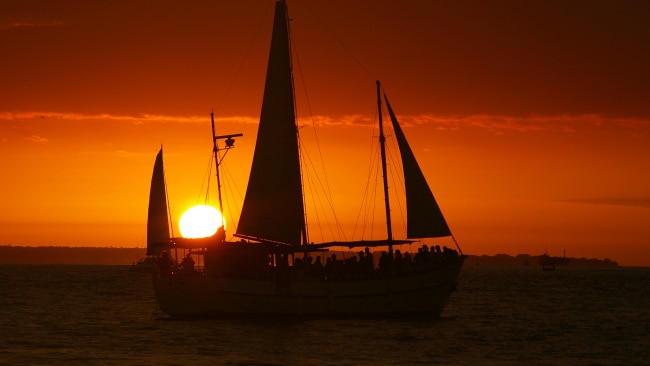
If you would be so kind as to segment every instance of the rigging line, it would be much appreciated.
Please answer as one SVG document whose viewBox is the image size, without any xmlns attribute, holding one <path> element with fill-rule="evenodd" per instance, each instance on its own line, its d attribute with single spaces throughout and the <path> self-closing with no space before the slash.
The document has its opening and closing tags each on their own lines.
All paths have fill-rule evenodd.
<svg viewBox="0 0 650 366">
<path fill-rule="evenodd" d="M 304 191 L 305 190 L 304 183 L 303 160 L 302 156 L 303 150 L 299 132 L 299 128 L 297 124 L 297 114 L 298 116 L 296 101 L 295 79 L 293 70 L 294 68 L 294 64 L 292 55 L 294 55 L 293 46 L 293 39 L 291 29 L 291 24 L 292 18 L 289 17 L 288 12 L 288 8 L 283 0 L 285 17 L 289 56 L 290 82 L 292 97 L 293 98 L 292 102 L 294 111 L 294 123 L 298 149 L 299 171 L 302 197 L 301 196 L 302 202 L 303 216 L 301 234 L 301 242 L 304 244 L 310 243 L 309 234 L 308 220 L 306 206 L 306 199 Z"/>
<path fill-rule="evenodd" d="M 334 208 L 335 207 L 331 191 L 329 184 L 328 175 L 326 170 L 324 166 L 323 156 L 315 129 L 314 128 L 314 133 L 316 137 L 316 142 L 320 160 L 322 171 L 323 176 L 324 174 L 325 185 L 320 178 L 320 174 L 315 174 L 315 181 L 321 189 L 324 195 L 325 202 L 327 203 L 332 214 L 337 228 L 343 236 L 345 236 L 342 232 L 342 227 L 336 211 Z M 305 150 L 304 152 L 314 172 L 317 172 L 317 167 L 311 159 L 309 155 Z M 322 211 L 326 212 L 325 211 L 324 206 Z"/>
<path fill-rule="evenodd" d="M 316 194 L 313 181 L 312 174 L 310 174 L 308 169 L 305 169 L 304 175 L 307 181 L 307 187 L 310 192 L 311 201 L 314 208 L 314 213 L 316 217 L 316 221 L 321 237 L 324 238 L 323 229 L 321 223 L 318 206 L 316 202 Z M 308 153 L 305 151 L 302 153 L 306 160 L 305 164 L 312 163 Z"/>
<path fill-rule="evenodd" d="M 364 194 L 363 194 L 353 232 L 353 238 L 355 237 L 356 231 L 359 225 L 359 222 L 364 211 L 364 206 L 367 210 L 367 205 L 369 205 L 369 189 L 374 165 L 373 162 L 375 162 L 378 155 L 377 156 L 376 150 L 372 150 L 379 147 L 375 145 L 375 140 L 374 133 L 376 129 L 375 123 L 373 125 L 373 129 L 370 140 L 370 154 L 368 158 L 368 168 L 366 185 L 364 189 Z M 362 236 L 365 228 L 365 224 L 361 225 Z M 375 121 L 377 118 L 377 111 L 375 111 Z M 364 214 L 364 221 L 366 218 Z"/>
<path fill-rule="evenodd" d="M 169 198 L 168 191 L 166 176 L 165 171 L 164 164 L 162 164 L 163 166 L 163 178 L 165 190 L 166 203 L 167 207 L 168 217 L 168 223 L 170 227 L 171 231 L 171 236 L 173 239 L 174 235 L 174 229 L 173 231 L 174 226 L 172 223 L 172 218 Z M 161 144 L 161 148 L 162 150 L 162 146 Z"/>
<path fill-rule="evenodd" d="M 358 227 L 361 227 L 363 231 L 363 225 L 360 225 L 360 221 L 365 210 L 364 210 L 366 206 L 369 199 L 368 197 L 369 195 L 370 179 L 372 175 L 372 167 L 373 157 L 375 156 L 372 152 L 369 157 L 368 172 L 365 186 L 361 197 L 361 201 L 359 205 L 359 209 L 355 223 L 352 236 L 353 238 L 356 237 L 356 232 Z M 371 142 L 371 151 L 374 146 Z"/>
<path fill-rule="evenodd" d="M 370 240 L 374 239 L 373 238 L 375 221 L 375 216 L 377 208 L 378 192 L 378 187 L 380 186 L 381 178 L 380 171 L 381 173 L 381 159 L 380 144 L 376 142 L 375 146 L 373 163 L 370 168 L 373 169 L 374 175 L 374 184 L 373 189 L 369 197 L 370 199 L 367 204 L 367 210 L 370 214 Z M 364 224 L 364 230 L 368 224 L 368 212 L 366 215 L 366 221 Z M 379 142 L 379 138 L 376 137 L 372 140 Z"/>
<path fill-rule="evenodd" d="M 368 204 L 369 198 L 370 177 L 372 176 L 370 170 L 367 178 L 365 187 L 363 193 L 359 207 L 359 209 L 353 230 L 352 234 L 352 238 L 356 238 L 356 232 L 359 227 L 361 227 L 362 235 L 363 237 L 363 231 L 364 225 L 359 223 L 362 219 L 362 214 L 364 214 L 367 209 L 366 208 Z M 365 214 L 364 217 L 364 223 L 365 221 Z"/>
<path fill-rule="evenodd" d="M 314 173 L 315 179 L 315 183 L 312 183 L 314 187 L 319 187 L 324 196 L 318 195 L 321 210 L 327 215 L 326 205 L 323 203 L 323 199 L 329 206 L 329 210 L 332 214 L 339 238 L 343 238 L 343 240 L 347 240 L 343 231 L 342 227 L 334 209 L 333 203 L 331 199 L 331 192 L 328 197 L 328 188 L 324 187 L 319 175 Z M 332 225 L 326 220 L 327 228 L 332 238 L 336 237 L 334 234 L 334 230 L 332 230 Z M 308 154 L 309 162 L 314 169 L 315 172 L 316 168 L 313 162 L 309 157 Z"/>
<path fill-rule="evenodd" d="M 312 128 L 321 165 L 321 173 L 324 177 L 326 189 L 323 189 L 323 193 L 325 194 L 337 226 L 341 232 L 343 230 L 335 210 L 334 209 L 334 204 L 328 177 L 327 170 L 326 171 L 319 136 L 317 131 L 313 113 L 302 68 L 299 55 L 296 44 L 293 38 L 290 38 L 292 43 L 293 54 L 295 57 L 295 65 L 300 76 L 300 82 L 304 93 L 305 101 L 308 111 L 310 121 L 311 119 Z M 316 173 L 316 178 L 321 185 L 320 176 Z M 316 165 L 312 163 L 313 168 L 316 172 Z M 307 153 L 304 149 L 302 153 Z"/>
<path fill-rule="evenodd" d="M 373 76 L 373 75 L 365 65 L 356 57 L 354 53 L 349 50 L 346 46 L 336 35 L 331 29 L 331 28 L 327 26 L 307 4 L 306 2 L 300 2 L 316 19 L 321 25 L 344 50 L 361 68 L 373 81 L 379 79 Z"/>
<path fill-rule="evenodd" d="M 226 207 L 228 207 L 228 213 L 230 220 L 233 224 L 237 222 L 234 215 L 239 217 L 241 214 L 240 210 L 236 210 L 242 205 L 235 204 L 231 204 L 229 198 L 236 202 L 243 202 L 243 196 L 239 188 L 235 183 L 235 180 L 230 171 L 227 164 L 220 164 L 223 166 L 222 170 L 224 179 L 226 184 L 223 185 L 225 193 L 224 196 L 226 200 Z M 238 197 L 234 195 L 236 193 Z"/>
<path fill-rule="evenodd" d="M 319 174 L 316 173 L 317 169 L 310 155 L 306 149 L 302 148 L 302 154 L 305 158 L 305 165 L 311 167 L 314 172 L 315 179 L 310 177 L 309 182 L 316 187 L 320 187 L 320 191 L 324 193 L 323 194 L 325 201 L 329 206 L 329 210 L 332 214 L 333 217 L 340 236 L 345 237 L 345 235 L 343 232 L 342 227 L 338 218 L 334 206 L 330 190 L 327 184 L 324 186 L 320 178 Z M 319 199 L 320 206 L 324 213 L 328 211 Z M 328 223 L 328 227 L 330 234 L 334 237 L 332 230 L 330 225 Z M 319 148 L 319 154 L 321 158 L 321 164 L 323 164 L 321 152 Z M 325 176 L 325 179 L 327 179 L 326 171 L 322 171 Z M 310 169 L 305 169 L 305 171 L 308 175 Z M 315 194 L 312 189 L 312 194 L 316 195 Z"/>
<path fill-rule="evenodd" d="M 366 234 L 366 230 L 370 225 L 370 238 L 372 241 L 372 235 L 374 231 L 375 218 L 375 214 L 377 207 L 377 188 L 379 185 L 380 178 L 379 173 L 380 169 L 379 152 L 378 154 L 379 146 L 378 143 L 375 148 L 370 167 L 367 188 L 367 198 L 363 207 L 364 211 L 362 229 L 362 241 Z M 374 180 L 370 179 L 374 176 Z M 370 184 L 374 182 L 374 186 Z"/>
<path fill-rule="evenodd" d="M 401 166 L 401 159 L 396 158 L 399 156 L 399 150 L 395 147 L 395 138 L 386 138 L 389 143 L 389 147 L 390 148 L 386 149 L 388 157 L 390 164 L 391 177 L 390 178 L 393 183 L 394 187 L 399 187 L 398 186 L 397 182 L 401 188 L 400 192 L 404 192 L 404 196 L 406 190 L 402 175 L 399 169 Z M 401 195 L 396 193 L 398 193 L 396 188 L 393 189 L 395 199 L 396 199 L 402 221 L 403 228 L 406 228 L 407 226 L 403 208 L 401 200 Z M 392 131 L 392 127 L 390 130 Z M 392 137 L 393 135 L 389 135 Z"/>
<path fill-rule="evenodd" d="M 451 236 L 456 246 L 459 251 L 460 254 L 463 255 L 462 249 L 460 247 L 457 241 L 456 240 L 455 236 L 452 234 Z"/>
<path fill-rule="evenodd" d="M 379 154 L 379 147 L 377 144 L 377 148 L 375 151 L 375 159 L 373 159 L 372 171 L 369 182 L 370 182 L 368 200 L 366 203 L 363 227 L 363 237 L 364 239 L 366 234 L 365 232 L 370 226 L 370 239 L 372 239 L 372 233 L 374 229 L 374 217 L 376 208 L 377 192 L 378 183 L 380 179 L 379 174 L 380 167 Z"/>
<path fill-rule="evenodd" d="M 232 184 L 234 186 L 233 180 L 231 175 L 227 166 L 222 166 L 222 176 L 224 180 L 224 184 L 222 184 L 222 188 L 224 192 L 223 199 L 224 197 L 226 203 L 224 211 L 227 211 L 229 221 L 225 222 L 231 222 L 233 226 L 237 221 L 235 221 L 234 211 L 236 211 L 236 207 L 240 207 L 239 205 L 231 204 L 231 197 L 233 201 L 234 199 L 233 194 L 233 190 L 229 188 Z M 241 212 L 237 211 L 237 216 L 239 216 Z M 222 212 L 221 215 L 226 215 L 226 212 Z M 235 209 L 231 208 L 235 207 Z"/>
<path fill-rule="evenodd" d="M 308 217 L 307 219 L 306 201 L 307 199 L 305 195 L 304 173 L 303 164 L 303 154 L 305 153 L 300 136 L 298 127 L 296 124 L 296 136 L 297 140 L 300 169 L 299 168 L 301 191 L 302 195 L 301 200 L 302 200 L 303 216 L 303 237 L 300 239 L 304 241 L 303 245 L 310 242 L 309 236 Z M 294 95 L 294 109 L 295 107 L 295 93 Z M 293 76 L 292 78 L 292 86 L 293 84 Z M 295 110 L 294 115 L 295 117 Z"/>
<path fill-rule="evenodd" d="M 211 171 L 214 158 L 213 160 L 212 152 L 210 152 L 210 157 L 207 166 L 206 170 L 204 173 L 203 181 L 200 188 L 198 195 L 197 202 L 200 202 L 200 199 L 203 191 L 203 187 L 207 185 L 206 190 L 206 194 L 205 203 L 207 204 L 208 200 L 209 192 L 210 181 L 212 170 Z"/>
<path fill-rule="evenodd" d="M 234 182 L 228 186 L 234 187 L 233 188 L 233 190 L 238 194 L 238 198 L 242 201 L 244 196 L 238 186 L 238 185 L 234 183 L 236 182 L 227 164 L 224 164 L 224 173 L 227 179 L 228 178 L 229 178 L 229 182 Z"/>
<path fill-rule="evenodd" d="M 316 195 L 314 191 L 314 185 L 312 182 L 312 178 L 311 174 L 308 173 L 310 172 L 306 172 L 306 179 L 308 182 L 308 188 L 310 192 L 310 195 L 312 203 L 314 207 L 314 214 L 316 217 L 316 221 L 321 238 L 322 238 L 326 237 L 324 235 L 322 226 L 320 218 L 319 211 L 317 208 L 318 206 L 316 202 Z"/>
<path fill-rule="evenodd" d="M 262 33 L 262 29 L 265 21 L 268 17 L 271 8 L 273 7 L 272 2 L 268 2 L 268 4 L 264 15 L 261 19 L 256 31 L 245 53 L 244 58 L 239 67 L 233 75 L 231 81 L 227 86 L 225 91 L 217 105 L 216 109 L 219 109 L 224 102 L 227 96 L 237 80 L 242 71 L 244 66 L 249 58 L 251 54 L 256 40 L 260 38 L 260 34 Z"/>
<path fill-rule="evenodd" d="M 375 215 L 377 207 L 377 188 L 379 187 L 380 175 L 380 168 L 381 167 L 377 166 L 375 177 L 375 182 L 373 196 L 374 197 L 376 198 L 372 200 L 371 214 L 372 213 L 371 217 L 370 226 L 370 238 L 372 241 L 373 237 L 375 220 Z"/>
</svg>

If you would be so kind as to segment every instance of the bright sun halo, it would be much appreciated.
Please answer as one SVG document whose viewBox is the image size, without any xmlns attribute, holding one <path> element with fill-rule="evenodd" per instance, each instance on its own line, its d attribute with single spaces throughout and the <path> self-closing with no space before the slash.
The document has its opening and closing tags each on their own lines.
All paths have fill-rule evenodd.
<svg viewBox="0 0 650 366">
<path fill-rule="evenodd" d="M 220 212 L 212 206 L 204 205 L 197 205 L 184 212 L 180 219 L 179 226 L 181 235 L 186 238 L 198 238 L 209 237 L 216 233 L 222 222 L 222 216 Z"/>
</svg>

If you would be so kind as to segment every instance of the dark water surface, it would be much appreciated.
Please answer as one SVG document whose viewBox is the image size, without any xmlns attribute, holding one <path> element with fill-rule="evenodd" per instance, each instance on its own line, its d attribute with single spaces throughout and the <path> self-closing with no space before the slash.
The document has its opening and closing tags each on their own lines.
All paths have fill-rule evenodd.
<svg viewBox="0 0 650 366">
<path fill-rule="evenodd" d="M 0 364 L 61 364 L 194 365 L 199 364 L 252 365 L 411 365 L 450 364 L 473 365 L 613 365 L 650 364 L 650 268 L 585 269 L 561 268 L 553 272 L 544 272 L 537 268 L 465 268 L 461 274 L 459 291 L 453 295 L 441 319 L 432 321 L 402 320 L 299 320 L 290 321 L 234 320 L 180 321 L 164 319 L 156 315 L 150 275 L 129 273 L 127 266 L 9 265 L 0 265 Z"/>
</svg>

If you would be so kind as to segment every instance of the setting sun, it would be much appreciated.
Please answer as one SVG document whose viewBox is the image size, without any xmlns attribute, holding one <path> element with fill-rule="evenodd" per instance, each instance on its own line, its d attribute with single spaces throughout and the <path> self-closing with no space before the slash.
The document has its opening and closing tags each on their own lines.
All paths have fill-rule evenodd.
<svg viewBox="0 0 650 366">
<path fill-rule="evenodd" d="M 216 208 L 206 205 L 198 205 L 191 208 L 184 212 L 180 219 L 179 226 L 181 235 L 186 238 L 198 238 L 209 237 L 216 233 L 222 222 L 222 215 Z"/>
</svg>

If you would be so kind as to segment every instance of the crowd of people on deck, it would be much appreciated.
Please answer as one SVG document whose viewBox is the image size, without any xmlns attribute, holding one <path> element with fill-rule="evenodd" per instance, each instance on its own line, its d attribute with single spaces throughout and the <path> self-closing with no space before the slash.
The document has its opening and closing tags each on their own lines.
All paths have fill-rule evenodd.
<svg viewBox="0 0 650 366">
<path fill-rule="evenodd" d="M 256 272 L 274 273 L 284 278 L 308 278 L 324 280 L 350 280 L 385 276 L 390 275 L 405 275 L 415 273 L 427 272 L 440 267 L 450 260 L 458 256 L 457 251 L 446 247 L 424 245 L 413 255 L 409 252 L 402 253 L 398 248 L 393 253 L 382 251 L 377 261 L 368 247 L 349 258 L 339 259 L 336 253 L 332 253 L 323 261 L 321 255 L 305 255 L 301 258 L 294 254 L 279 253 L 267 255 L 268 265 L 257 266 Z M 176 266 L 169 253 L 165 251 L 161 255 L 157 262 L 158 272 L 163 276 L 167 276 L 173 273 L 196 274 L 193 257 L 189 253 L 184 257 L 181 263 Z"/>
<path fill-rule="evenodd" d="M 180 264 L 176 265 L 171 257 L 167 251 L 163 251 L 160 256 L 157 260 L 157 269 L 160 274 L 165 277 L 170 275 L 175 272 L 179 272 L 185 274 L 196 274 L 195 263 L 190 253 L 187 254 L 183 259 Z"/>
<path fill-rule="evenodd" d="M 371 251 L 366 247 L 364 251 L 359 251 L 357 255 L 344 259 L 338 259 L 335 253 L 326 258 L 325 264 L 321 264 L 321 256 L 316 256 L 313 262 L 312 257 L 298 258 L 294 259 L 293 275 L 318 278 L 324 280 L 358 279 L 391 275 L 403 275 L 428 271 L 441 266 L 451 259 L 458 256 L 457 251 L 446 247 L 435 246 L 430 249 L 427 245 L 423 245 L 414 256 L 409 252 L 403 253 L 398 249 L 391 253 L 387 251 L 382 251 L 377 262 L 375 260 Z"/>
</svg>

